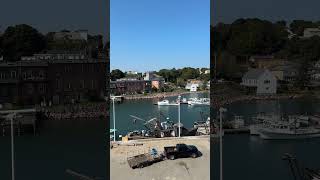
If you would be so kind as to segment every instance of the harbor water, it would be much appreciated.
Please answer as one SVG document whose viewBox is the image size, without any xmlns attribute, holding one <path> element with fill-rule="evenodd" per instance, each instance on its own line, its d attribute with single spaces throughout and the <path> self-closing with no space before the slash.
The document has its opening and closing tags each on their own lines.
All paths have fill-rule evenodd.
<svg viewBox="0 0 320 180">
<path fill-rule="evenodd" d="M 174 123 L 178 123 L 178 106 L 162 106 L 154 105 L 159 99 L 145 99 L 143 100 L 125 100 L 124 102 L 115 104 L 116 125 L 117 135 L 125 135 L 131 131 L 145 129 L 142 121 L 136 121 L 134 124 L 134 118 L 130 117 L 130 115 L 136 116 L 145 120 L 149 120 L 152 118 L 159 118 L 160 116 L 161 121 L 173 121 Z M 193 122 L 202 120 L 201 117 L 201 111 L 206 121 L 209 116 L 209 106 L 204 105 L 194 106 L 190 106 L 186 104 L 181 104 L 180 108 L 180 115 L 181 123 L 187 128 L 193 128 Z M 208 93 L 195 93 L 191 94 L 182 95 L 181 99 L 182 98 L 197 98 L 208 97 Z M 111 103 L 110 116 L 110 128 L 113 128 L 113 111 Z M 170 102 L 175 101 L 178 97 L 169 97 L 167 98 Z"/>
<path fill-rule="evenodd" d="M 224 180 L 244 179 L 249 180 L 268 180 L 273 179 L 290 180 L 294 179 L 287 161 L 282 160 L 282 156 L 286 153 L 290 153 L 296 157 L 300 166 L 306 168 L 311 168 L 320 169 L 320 158 L 319 154 L 320 146 L 320 139 L 318 138 L 305 140 L 264 140 L 256 136 L 251 136 L 247 134 L 233 134 L 223 136 L 223 170 Z M 260 112 L 287 114 L 309 114 L 320 113 L 320 103 L 318 100 L 311 98 L 304 98 L 302 99 L 278 100 L 246 102 L 239 102 L 226 106 L 225 106 L 228 110 L 226 119 L 231 119 L 235 115 L 242 115 L 246 123 L 250 124 L 250 117 Z M 215 141 L 211 145 L 212 150 L 211 175 L 215 179 L 219 179 L 219 141 Z"/>
<path fill-rule="evenodd" d="M 29 134 L 25 133 L 20 136 L 15 136 L 15 170 L 16 180 L 55 180 L 59 179 L 62 180 L 79 179 L 68 174 L 65 172 L 69 169 L 78 173 L 91 177 L 100 177 L 105 180 L 107 176 L 107 165 L 106 161 L 107 157 L 106 143 L 107 143 L 106 125 L 107 119 L 92 119 L 82 120 L 78 119 L 76 120 L 69 120 L 43 121 L 38 135 L 33 136 L 33 132 Z M 10 136 L 0 136 L 0 179 L 7 180 L 11 179 L 11 141 Z"/>
</svg>

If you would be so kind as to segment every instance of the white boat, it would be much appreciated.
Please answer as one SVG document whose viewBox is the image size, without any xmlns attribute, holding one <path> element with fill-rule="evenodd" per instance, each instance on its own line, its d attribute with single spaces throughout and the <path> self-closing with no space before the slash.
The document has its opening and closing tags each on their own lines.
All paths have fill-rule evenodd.
<svg viewBox="0 0 320 180">
<path fill-rule="evenodd" d="M 259 130 L 260 137 L 263 139 L 303 139 L 320 137 L 320 130 L 312 127 L 299 127 L 299 124 L 296 123 L 284 122 L 273 123 L 270 127 L 264 127 Z"/>
<path fill-rule="evenodd" d="M 233 121 L 231 121 L 231 125 L 233 129 L 236 129 L 243 128 L 245 124 L 244 119 L 243 120 L 242 116 L 235 116 Z"/>
<path fill-rule="evenodd" d="M 208 98 L 198 98 L 200 99 L 196 98 L 190 98 L 188 102 L 188 105 L 210 105 L 210 99 Z"/>
<path fill-rule="evenodd" d="M 165 100 L 161 101 L 158 101 L 157 104 L 159 106 L 163 106 L 176 105 L 180 105 L 177 103 L 170 103 L 169 100 Z"/>
</svg>

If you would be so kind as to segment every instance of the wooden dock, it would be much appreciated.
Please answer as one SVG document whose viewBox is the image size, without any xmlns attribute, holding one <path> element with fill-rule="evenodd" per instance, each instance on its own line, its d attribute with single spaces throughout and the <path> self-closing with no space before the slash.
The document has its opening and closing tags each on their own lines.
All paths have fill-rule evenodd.
<svg viewBox="0 0 320 180">
<path fill-rule="evenodd" d="M 32 131 L 34 135 L 36 134 L 37 126 L 38 122 L 36 114 L 37 113 L 35 109 L 26 109 L 24 110 L 12 110 L 0 111 L 0 128 L 2 136 L 9 135 L 11 131 L 11 119 L 7 117 L 9 117 L 9 115 L 15 113 L 15 114 L 14 118 L 12 115 L 13 121 L 12 119 L 14 129 L 14 133 L 18 135 L 19 136 L 24 133 L 28 131 Z"/>
</svg>

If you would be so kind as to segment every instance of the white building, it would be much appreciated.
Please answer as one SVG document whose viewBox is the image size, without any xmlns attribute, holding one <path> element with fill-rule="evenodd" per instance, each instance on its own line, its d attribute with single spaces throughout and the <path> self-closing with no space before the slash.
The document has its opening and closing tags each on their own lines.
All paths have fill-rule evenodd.
<svg viewBox="0 0 320 180">
<path fill-rule="evenodd" d="M 58 39 L 62 39 L 67 38 L 73 40 L 83 40 L 87 41 L 88 39 L 88 31 L 86 30 L 76 30 L 78 31 L 70 32 L 57 32 L 54 34 L 54 38 L 57 40 Z"/>
<path fill-rule="evenodd" d="M 196 92 L 200 87 L 201 86 L 203 85 L 203 82 L 199 80 L 188 80 L 187 85 L 186 83 L 185 89 L 190 90 L 192 92 Z"/>
<path fill-rule="evenodd" d="M 249 89 L 251 89 L 255 90 L 256 94 L 275 94 L 277 91 L 277 80 L 276 78 L 269 70 L 265 69 L 251 69 L 243 76 L 241 85 L 245 86 Z"/>
<path fill-rule="evenodd" d="M 184 88 L 191 91 L 189 92 L 196 92 L 198 90 L 199 86 L 199 84 L 193 83 L 187 83 L 186 87 Z"/>
<path fill-rule="evenodd" d="M 305 38 L 309 38 L 313 36 L 320 36 L 320 28 L 305 28 L 304 30 L 303 37 Z"/>
</svg>

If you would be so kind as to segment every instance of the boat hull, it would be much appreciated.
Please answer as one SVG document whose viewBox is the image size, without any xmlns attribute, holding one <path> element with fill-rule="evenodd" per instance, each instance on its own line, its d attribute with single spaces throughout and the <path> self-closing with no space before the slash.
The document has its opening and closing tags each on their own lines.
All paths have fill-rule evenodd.
<svg viewBox="0 0 320 180">
<path fill-rule="evenodd" d="M 259 134 L 262 139 L 277 139 L 281 140 L 296 139 L 305 139 L 314 138 L 318 138 L 320 137 L 320 133 L 318 132 L 313 133 L 295 134 L 287 133 L 273 132 L 262 130 L 261 131 L 260 129 Z"/>
</svg>

